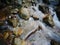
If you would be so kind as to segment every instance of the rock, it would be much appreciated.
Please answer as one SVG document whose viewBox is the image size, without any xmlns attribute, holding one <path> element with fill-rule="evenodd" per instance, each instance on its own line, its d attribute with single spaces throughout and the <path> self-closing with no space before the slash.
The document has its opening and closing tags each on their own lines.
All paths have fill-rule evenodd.
<svg viewBox="0 0 60 45">
<path fill-rule="evenodd" d="M 24 19 L 28 19 L 30 16 L 28 8 L 26 8 L 22 7 L 19 11 L 20 16 L 19 14 L 19 16 Z"/>
<path fill-rule="evenodd" d="M 2 39 L 3 38 L 3 34 L 1 32 L 0 34 L 0 39 Z"/>
<path fill-rule="evenodd" d="M 4 32 L 4 39 L 7 39 L 9 35 L 9 33 L 8 32 Z"/>
<path fill-rule="evenodd" d="M 43 3 L 48 4 L 50 4 L 49 0 L 43 0 Z"/>
<path fill-rule="evenodd" d="M 17 26 L 19 21 L 18 20 L 16 16 L 12 15 L 11 17 L 10 15 L 7 21 L 9 26 L 10 24 L 12 27 L 16 27 Z"/>
<path fill-rule="evenodd" d="M 20 36 L 23 32 L 23 30 L 21 28 L 17 27 L 18 28 L 14 28 L 13 32 L 16 36 Z"/>
<path fill-rule="evenodd" d="M 52 16 L 51 15 L 47 15 L 43 18 L 43 22 L 47 24 L 48 26 L 53 27 L 54 26 L 54 22 Z"/>
<path fill-rule="evenodd" d="M 51 40 L 51 45 L 59 45 L 60 43 L 57 42 L 53 40 Z"/>
<path fill-rule="evenodd" d="M 14 45 L 21 45 L 21 39 L 19 38 L 15 38 L 14 41 Z"/>
<path fill-rule="evenodd" d="M 49 9 L 48 6 L 44 5 L 46 4 L 42 4 L 38 6 L 39 11 L 41 11 L 45 14 L 49 13 Z"/>
<path fill-rule="evenodd" d="M 17 9 L 12 9 L 11 12 L 12 14 L 16 13 L 14 14 L 18 13 L 18 9 L 16 8 Z"/>
<path fill-rule="evenodd" d="M 60 21 L 60 6 L 57 6 L 56 11 L 57 16 L 59 21 Z"/>
<path fill-rule="evenodd" d="M 15 38 L 14 41 L 14 45 L 32 45 L 30 43 L 24 40 L 22 40 L 19 38 Z"/>
</svg>

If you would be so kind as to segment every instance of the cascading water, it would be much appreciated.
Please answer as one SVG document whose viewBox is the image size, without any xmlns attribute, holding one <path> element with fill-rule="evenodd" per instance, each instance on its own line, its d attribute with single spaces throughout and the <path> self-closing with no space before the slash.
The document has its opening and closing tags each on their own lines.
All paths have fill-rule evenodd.
<svg viewBox="0 0 60 45">
<path fill-rule="evenodd" d="M 7 9 L 10 10 L 10 7 L 11 9 L 12 7 L 11 11 L 12 10 L 11 12 L 10 11 L 6 11 L 11 13 L 12 14 L 8 14 L 8 15 L 5 20 L 2 20 L 6 22 L 2 23 L 1 21 L 2 26 L 0 26 L 1 27 L 2 27 L 1 29 L 0 27 L 1 31 L 9 30 L 5 32 L 6 34 L 6 32 L 9 33 L 5 35 L 7 36 L 4 35 L 4 37 L 2 36 L 3 37 L 2 40 L 4 38 L 5 39 L 4 42 L 6 39 L 7 42 L 8 43 L 10 44 L 9 45 L 13 45 L 11 44 L 10 43 L 12 42 L 17 45 L 25 45 L 23 44 L 28 45 L 52 45 L 50 44 L 51 40 L 53 40 L 60 43 L 60 21 L 58 19 L 57 15 L 55 11 L 55 5 L 59 4 L 58 3 L 58 0 L 56 4 L 55 2 L 57 1 L 45 0 L 17 0 L 19 1 L 15 1 L 13 5 L 11 6 L 13 7 L 10 6 L 10 2 L 9 5 L 9 7 L 4 9 L 7 10 Z M 20 7 L 17 8 L 17 10 L 15 4 L 14 6 L 15 2 L 17 5 L 18 3 Z M 14 41 L 9 40 L 9 42 L 7 39 L 10 39 L 9 35 L 10 36 L 14 39 L 11 39 Z M 31 44 L 24 44 L 28 42 Z M 14 10 L 13 8 L 14 8 L 15 5 L 15 8 Z M 8 29 L 5 29 L 6 28 Z M 25 41 L 27 42 L 24 42 Z"/>
</svg>

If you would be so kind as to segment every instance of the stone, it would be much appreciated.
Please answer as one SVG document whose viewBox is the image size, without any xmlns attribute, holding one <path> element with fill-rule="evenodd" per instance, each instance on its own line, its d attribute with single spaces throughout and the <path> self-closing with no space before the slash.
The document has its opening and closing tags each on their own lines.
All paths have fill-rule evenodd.
<svg viewBox="0 0 60 45">
<path fill-rule="evenodd" d="M 24 19 L 28 19 L 30 16 L 28 8 L 26 8 L 22 7 L 19 11 L 20 16 L 19 14 L 19 16 Z"/>
</svg>

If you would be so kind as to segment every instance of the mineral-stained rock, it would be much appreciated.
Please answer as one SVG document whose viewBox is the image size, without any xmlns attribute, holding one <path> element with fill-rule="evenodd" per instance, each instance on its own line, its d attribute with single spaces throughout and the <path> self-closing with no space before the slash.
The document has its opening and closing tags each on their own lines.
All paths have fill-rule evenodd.
<svg viewBox="0 0 60 45">
<path fill-rule="evenodd" d="M 30 16 L 28 8 L 26 8 L 22 7 L 19 11 L 20 17 L 24 19 L 28 19 Z"/>
<path fill-rule="evenodd" d="M 14 45 L 32 45 L 30 43 L 24 40 L 22 40 L 19 38 L 15 38 L 14 41 Z"/>
<path fill-rule="evenodd" d="M 23 32 L 23 30 L 21 28 L 17 27 L 18 28 L 14 28 L 13 32 L 16 36 L 20 36 Z"/>
<path fill-rule="evenodd" d="M 18 20 L 16 17 L 17 16 L 9 16 L 9 19 L 7 21 L 9 25 L 13 26 L 11 27 L 16 27 L 17 26 L 19 21 Z M 9 23 L 10 23 L 11 24 L 9 24 Z"/>
<path fill-rule="evenodd" d="M 20 38 L 15 38 L 14 41 L 14 45 L 21 45 L 21 41 Z"/>
<path fill-rule="evenodd" d="M 43 22 L 52 27 L 54 26 L 54 23 L 51 15 L 47 15 L 43 18 Z"/>
<path fill-rule="evenodd" d="M 7 33 L 6 31 L 4 34 L 4 39 L 7 39 L 9 35 L 8 31 Z"/>
</svg>

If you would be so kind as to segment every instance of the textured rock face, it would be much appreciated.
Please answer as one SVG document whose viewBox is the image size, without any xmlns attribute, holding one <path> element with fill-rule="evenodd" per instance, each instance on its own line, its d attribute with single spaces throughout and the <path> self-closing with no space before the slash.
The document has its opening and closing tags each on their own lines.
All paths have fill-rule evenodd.
<svg viewBox="0 0 60 45">
<path fill-rule="evenodd" d="M 51 0 L 0 0 L 1 5 L 0 3 L 1 8 L 0 6 L 1 10 L 0 11 L 0 45 L 59 45 L 60 41 L 60 22 L 57 17 L 56 12 L 59 14 L 59 10 L 60 12 L 59 8 L 56 7 L 60 7 L 58 6 L 54 6 L 58 4 L 54 2 L 58 2 L 59 1 Z M 55 8 L 56 10 L 56 11 L 55 13 Z"/>
</svg>

